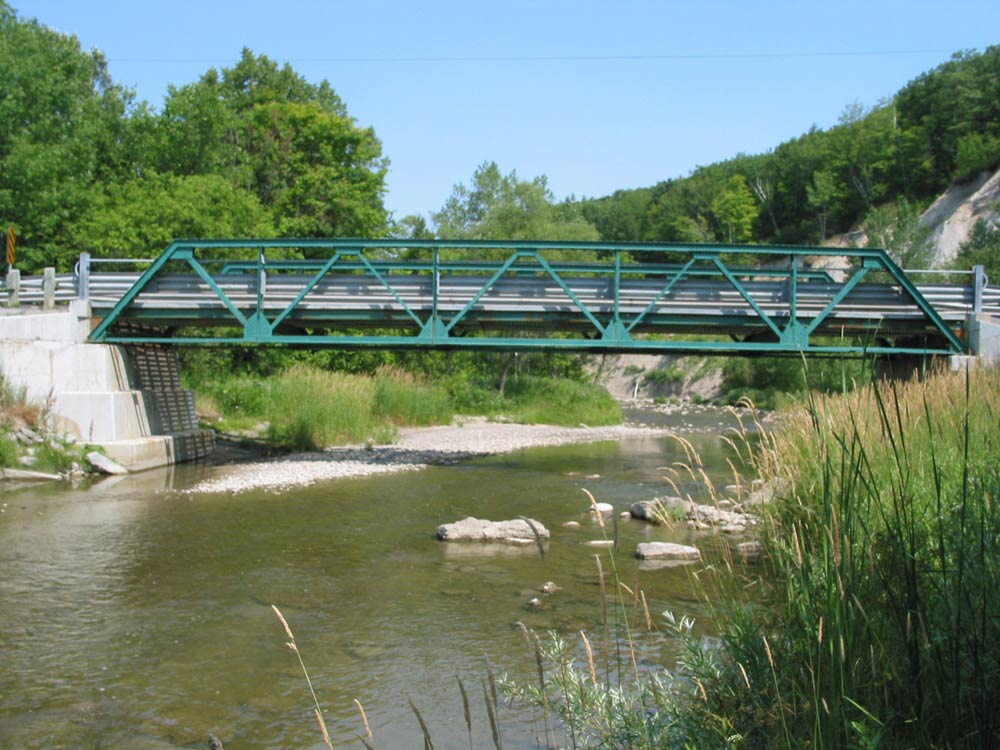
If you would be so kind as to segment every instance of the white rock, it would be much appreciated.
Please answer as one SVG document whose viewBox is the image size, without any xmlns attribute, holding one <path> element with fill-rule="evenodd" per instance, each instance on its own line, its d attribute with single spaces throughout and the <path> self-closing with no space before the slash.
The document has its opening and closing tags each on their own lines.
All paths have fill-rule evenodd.
<svg viewBox="0 0 1000 750">
<path fill-rule="evenodd" d="M 760 541 L 754 540 L 735 545 L 735 554 L 745 562 L 754 562 L 759 560 L 764 556 L 765 552 L 764 546 Z"/>
<path fill-rule="evenodd" d="M 642 559 L 660 559 L 689 560 L 693 561 L 702 559 L 700 551 L 694 547 L 675 543 L 661 542 L 647 542 L 637 544 L 636 556 Z"/>
<path fill-rule="evenodd" d="M 586 542 L 587 546 L 604 548 L 611 547 L 615 544 L 613 540 L 605 540 L 591 540 Z"/>
<path fill-rule="evenodd" d="M 548 539 L 550 534 L 543 524 L 532 519 L 530 525 L 525 519 L 519 519 L 495 522 L 472 517 L 468 517 L 460 521 L 439 526 L 437 530 L 437 537 L 443 541 L 503 541 L 521 545 L 524 540 L 533 541 L 536 533 L 542 539 Z M 531 531 L 533 524 L 535 532 Z"/>
<path fill-rule="evenodd" d="M 593 512 L 597 512 L 603 514 L 608 513 L 612 513 L 614 510 L 614 506 L 608 503 L 601 502 L 597 502 L 591 506 L 590 510 Z"/>
<path fill-rule="evenodd" d="M 108 457 L 96 451 L 92 451 L 85 456 L 88 462 L 97 470 L 105 474 L 118 475 L 129 474 L 127 469 Z"/>
<path fill-rule="evenodd" d="M 61 475 L 34 471 L 8 468 L 9 469 L 0 469 L 0 479 L 40 481 L 62 480 Z"/>
</svg>

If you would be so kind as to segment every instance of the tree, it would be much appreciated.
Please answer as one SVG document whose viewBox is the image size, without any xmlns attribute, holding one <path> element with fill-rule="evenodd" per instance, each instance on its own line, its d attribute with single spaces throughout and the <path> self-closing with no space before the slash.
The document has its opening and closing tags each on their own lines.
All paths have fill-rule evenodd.
<svg viewBox="0 0 1000 750">
<path fill-rule="evenodd" d="M 750 238 L 753 225 L 758 213 L 754 198 L 745 178 L 741 175 L 733 175 L 729 180 L 725 189 L 718 194 L 712 203 L 712 211 L 721 228 L 724 241 L 730 243 L 743 242 Z"/>
<path fill-rule="evenodd" d="M 529 181 L 520 180 L 515 171 L 503 176 L 495 162 L 484 162 L 474 173 L 471 185 L 457 184 L 442 210 L 431 215 L 437 226 L 438 235 L 443 238 L 507 240 L 511 239 L 585 241 L 598 240 L 598 232 L 585 218 L 579 204 L 570 200 L 557 203 L 547 185 L 547 177 L 541 176 Z"/>
<path fill-rule="evenodd" d="M 966 241 L 960 247 L 954 265 L 959 268 L 968 269 L 976 265 L 983 265 L 986 273 L 994 286 L 1000 283 L 1000 228 L 994 223 L 988 223 L 980 218 L 975 224 Z"/>
<path fill-rule="evenodd" d="M 5 227 L 16 226 L 20 239 L 19 265 L 29 272 L 49 264 L 68 269 L 73 238 L 70 227 L 74 219 L 87 210 L 96 180 L 119 178 L 118 169 L 128 161 L 122 153 L 122 121 L 132 102 L 132 94 L 112 83 L 100 52 L 83 53 L 77 39 L 46 28 L 38 22 L 20 20 L 9 6 L 0 2 L 0 219 Z"/>
<path fill-rule="evenodd" d="M 76 248 L 89 251 L 97 257 L 155 257 L 177 237 L 242 237 L 269 236 L 274 234 L 270 216 L 254 195 L 233 185 L 226 179 L 217 175 L 176 176 L 152 174 L 141 179 L 108 186 L 96 196 L 91 210 L 72 225 Z"/>
<path fill-rule="evenodd" d="M 157 129 L 156 170 L 180 175 L 213 174 L 225 177 L 237 187 L 250 190 L 271 213 L 274 226 L 280 233 L 295 236 L 377 236 L 385 233 L 389 220 L 383 204 L 387 163 L 373 129 L 359 127 L 326 80 L 315 86 L 300 76 L 288 65 L 281 66 L 244 48 L 240 59 L 233 68 L 211 69 L 197 82 L 178 88 L 171 87 Z"/>
<path fill-rule="evenodd" d="M 867 247 L 885 249 L 895 262 L 904 268 L 927 268 L 933 260 L 933 244 L 931 240 L 932 230 L 920 225 L 920 211 L 904 197 L 900 197 L 896 203 L 880 207 L 870 211 L 865 220 L 865 228 L 868 238 Z"/>
<path fill-rule="evenodd" d="M 813 173 L 811 183 L 807 184 L 806 189 L 808 205 L 814 209 L 820 243 L 826 240 L 827 234 L 828 217 L 832 206 L 840 194 L 840 189 L 832 172 L 828 170 L 820 170 Z"/>
</svg>

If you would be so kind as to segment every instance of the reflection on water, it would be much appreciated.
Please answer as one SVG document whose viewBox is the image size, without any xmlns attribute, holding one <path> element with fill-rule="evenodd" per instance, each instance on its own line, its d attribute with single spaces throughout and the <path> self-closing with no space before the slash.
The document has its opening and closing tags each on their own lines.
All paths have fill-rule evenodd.
<svg viewBox="0 0 1000 750">
<path fill-rule="evenodd" d="M 0 600 L 5 616 L 0 640 L 0 747 L 205 748 L 209 731 L 238 748 L 321 747 L 307 688 L 269 604 L 278 604 L 293 627 L 336 741 L 352 743 L 361 726 L 352 700 L 363 702 L 380 747 L 416 746 L 422 740 L 408 700 L 419 706 L 439 747 L 467 744 L 457 674 L 477 696 L 487 657 L 501 670 L 529 678 L 532 666 L 516 623 L 567 635 L 601 629 L 600 589 L 593 555 L 610 553 L 585 544 L 602 537 L 581 487 L 618 510 L 665 492 L 662 467 L 685 458 L 681 447 L 671 439 L 637 439 L 618 442 L 536 449 L 411 473 L 327 482 L 278 494 L 198 495 L 180 492 L 205 477 L 205 468 L 184 466 L 109 479 L 75 491 L 47 486 L 5 492 L 0 520 Z M 691 534 L 617 518 L 618 565 L 625 583 L 644 590 L 654 614 L 668 608 L 710 627 L 692 572 L 708 565 L 650 569 L 632 557 L 637 541 L 693 541 Z M 437 525 L 469 515 L 496 520 L 524 515 L 541 520 L 553 533 L 543 560 L 533 547 L 494 549 L 443 544 L 433 537 Z M 718 437 L 692 436 L 716 483 L 730 483 L 726 446 Z M 671 644 L 660 635 L 639 635 L 639 657 L 649 664 L 669 662 Z M 505 714 L 506 747 L 532 747 L 526 716 L 512 710 Z M 482 699 L 472 702 L 478 745 L 492 745 Z M 725 540 L 698 539 L 711 563 Z M 562 588 L 550 596 L 539 591 L 546 580 Z M 527 606 L 534 596 L 543 600 L 540 609 Z"/>
</svg>

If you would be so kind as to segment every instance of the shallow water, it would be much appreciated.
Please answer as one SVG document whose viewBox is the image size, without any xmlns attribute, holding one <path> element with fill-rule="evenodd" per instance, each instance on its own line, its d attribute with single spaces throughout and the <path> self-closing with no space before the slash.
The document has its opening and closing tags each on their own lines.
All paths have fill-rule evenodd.
<svg viewBox="0 0 1000 750">
<path fill-rule="evenodd" d="M 477 746 L 492 746 L 482 693 L 486 656 L 500 670 L 530 680 L 535 666 L 515 621 L 543 632 L 551 628 L 578 644 L 577 632 L 601 633 L 601 597 L 594 556 L 611 554 L 585 544 L 602 536 L 582 488 L 621 511 L 635 501 L 667 493 L 663 467 L 686 459 L 680 444 L 667 437 L 528 450 L 417 472 L 329 482 L 278 493 L 254 492 L 233 496 L 183 493 L 206 473 L 204 468 L 184 466 L 72 490 L 46 486 L 5 491 L 0 497 L 0 609 L 0 748 L 204 748 L 212 731 L 230 748 L 318 748 L 322 746 L 302 672 L 269 605 L 278 604 L 294 631 L 336 743 L 362 747 L 355 737 L 362 729 L 353 699 L 365 704 L 378 747 L 420 747 L 422 737 L 408 700 L 420 708 L 438 748 L 468 746 L 457 674 L 469 688 Z M 690 533 L 619 519 L 617 563 L 623 583 L 643 589 L 655 619 L 665 609 L 697 618 L 699 632 L 712 632 L 700 593 L 725 541 L 700 538 L 707 563 L 679 568 L 646 569 L 633 556 L 637 541 L 691 541 Z M 534 548 L 498 548 L 439 543 L 433 535 L 437 525 L 467 516 L 496 519 L 531 516 L 553 531 L 543 560 Z M 714 483 L 731 483 L 727 445 L 715 434 L 686 435 L 701 453 Z M 506 748 L 533 747 L 530 713 L 514 708 L 502 712 Z M 672 643 L 663 633 L 638 635 L 639 659 L 647 665 L 670 663 Z M 546 580 L 562 588 L 550 596 L 538 591 Z M 544 601 L 537 612 L 525 606 L 535 596 Z M 571 519 L 582 523 L 578 530 L 560 526 Z"/>
</svg>

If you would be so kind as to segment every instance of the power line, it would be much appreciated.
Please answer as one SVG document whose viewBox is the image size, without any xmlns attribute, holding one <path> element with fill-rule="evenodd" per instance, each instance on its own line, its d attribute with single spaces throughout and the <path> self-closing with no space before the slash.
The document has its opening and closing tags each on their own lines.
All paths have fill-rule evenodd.
<svg viewBox="0 0 1000 750">
<path fill-rule="evenodd" d="M 885 57 L 934 54 L 951 54 L 955 50 L 935 49 L 915 50 L 820 51 L 806 52 L 675 53 L 665 54 L 577 55 L 522 55 L 471 56 L 343 57 L 293 58 L 286 60 L 291 63 L 334 63 L 355 64 L 382 63 L 387 64 L 438 63 L 510 63 L 533 62 L 617 62 L 782 59 L 834 58 L 839 57 Z M 150 58 L 117 57 L 109 58 L 109 62 L 174 64 L 183 63 L 212 64 L 233 62 L 230 58 Z"/>
</svg>

